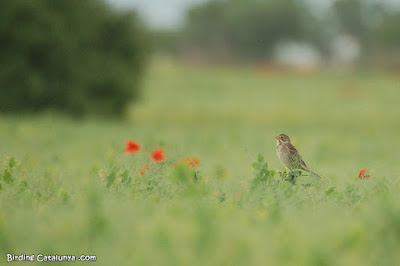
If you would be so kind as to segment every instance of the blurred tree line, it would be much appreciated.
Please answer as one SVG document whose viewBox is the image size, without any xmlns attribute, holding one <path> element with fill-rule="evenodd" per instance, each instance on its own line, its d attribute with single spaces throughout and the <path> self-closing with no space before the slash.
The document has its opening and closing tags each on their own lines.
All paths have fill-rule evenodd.
<svg viewBox="0 0 400 266">
<path fill-rule="evenodd" d="M 47 109 L 54 109 L 77 116 L 92 114 L 111 116 L 121 116 L 129 103 L 137 99 L 146 56 L 146 35 L 135 13 L 122 13 L 112 9 L 100 0 L 14 0 L 0 2 L 0 112 L 29 112 Z"/>
<path fill-rule="evenodd" d="M 268 60 L 272 58 L 276 46 L 283 42 L 307 42 L 317 49 L 322 56 L 326 60 L 334 56 L 332 47 L 336 37 L 342 35 L 351 36 L 360 45 L 361 55 L 361 60 L 366 63 L 378 63 L 378 58 L 384 59 L 381 63 L 387 63 L 389 58 L 400 68 L 400 11 L 395 9 L 381 1 L 361 0 L 336 0 L 328 9 L 319 9 L 309 1 L 303 0 L 250 0 L 246 1 L 236 0 L 210 0 L 189 10 L 186 15 L 186 19 L 182 29 L 158 33 L 158 49 L 182 55 L 187 52 L 200 54 L 213 60 L 222 60 L 226 59 L 251 61 L 263 59 Z"/>
</svg>

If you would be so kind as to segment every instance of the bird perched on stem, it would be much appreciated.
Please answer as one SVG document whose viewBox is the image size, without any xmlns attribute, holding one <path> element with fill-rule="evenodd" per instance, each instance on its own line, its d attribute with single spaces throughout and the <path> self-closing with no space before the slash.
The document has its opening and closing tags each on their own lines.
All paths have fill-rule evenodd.
<svg viewBox="0 0 400 266">
<path fill-rule="evenodd" d="M 295 169 L 301 169 L 306 171 L 310 173 L 319 178 L 320 178 L 320 176 L 314 172 L 309 169 L 299 154 L 296 148 L 291 143 L 289 136 L 285 134 L 280 134 L 280 135 L 276 137 L 277 143 L 276 152 L 277 150 L 277 155 L 280 160 L 285 167 L 292 170 Z"/>
</svg>

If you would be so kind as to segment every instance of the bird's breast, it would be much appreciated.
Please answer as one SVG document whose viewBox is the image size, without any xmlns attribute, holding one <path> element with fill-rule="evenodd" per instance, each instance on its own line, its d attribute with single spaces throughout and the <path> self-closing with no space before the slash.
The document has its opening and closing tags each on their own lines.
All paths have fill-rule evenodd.
<svg viewBox="0 0 400 266">
<path fill-rule="evenodd" d="M 285 167 L 289 168 L 290 166 L 290 155 L 289 150 L 285 145 L 279 144 L 281 145 L 277 145 L 276 150 L 277 151 L 277 155 L 280 160 L 284 165 Z"/>
</svg>

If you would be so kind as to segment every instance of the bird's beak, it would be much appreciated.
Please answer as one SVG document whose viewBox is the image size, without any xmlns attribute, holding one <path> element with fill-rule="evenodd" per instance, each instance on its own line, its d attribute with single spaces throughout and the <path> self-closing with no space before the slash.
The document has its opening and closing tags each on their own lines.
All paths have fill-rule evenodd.
<svg viewBox="0 0 400 266">
<path fill-rule="evenodd" d="M 278 140 L 280 139 L 279 136 L 276 136 L 275 139 Z"/>
</svg>

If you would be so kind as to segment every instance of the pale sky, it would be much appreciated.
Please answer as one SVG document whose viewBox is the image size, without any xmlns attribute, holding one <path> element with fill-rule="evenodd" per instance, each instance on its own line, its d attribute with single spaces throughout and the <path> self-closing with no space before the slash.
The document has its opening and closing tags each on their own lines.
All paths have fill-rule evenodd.
<svg viewBox="0 0 400 266">
<path fill-rule="evenodd" d="M 206 1 L 208 0 L 106 0 L 111 4 L 120 8 L 137 8 L 141 15 L 150 26 L 158 28 L 169 28 L 179 26 L 184 18 L 185 10 L 189 7 Z M 317 8 L 324 8 L 330 5 L 333 0 L 306 0 L 313 4 Z M 384 2 L 388 2 L 400 8 L 400 0 L 371 0 L 369 1 Z M 245 0 L 242 1 L 245 3 Z"/>
<path fill-rule="evenodd" d="M 207 1 L 208 0 L 106 0 L 116 6 L 124 8 L 137 8 L 142 17 L 148 22 L 150 26 L 156 27 L 167 28 L 176 26 L 183 21 L 185 12 L 186 9 L 191 6 L 197 4 Z"/>
</svg>

